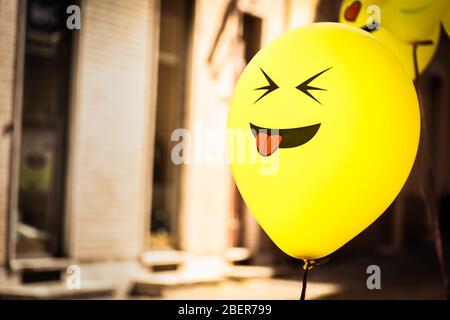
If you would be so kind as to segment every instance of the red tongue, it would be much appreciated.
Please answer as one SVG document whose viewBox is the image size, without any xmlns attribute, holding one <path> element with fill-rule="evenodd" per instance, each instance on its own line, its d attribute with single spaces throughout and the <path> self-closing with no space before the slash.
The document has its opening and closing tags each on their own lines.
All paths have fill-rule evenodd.
<svg viewBox="0 0 450 320">
<path fill-rule="evenodd" d="M 348 21 L 352 22 L 356 20 L 359 13 L 361 9 L 361 2 L 359 1 L 354 1 L 345 11 L 345 19 Z"/>
<path fill-rule="evenodd" d="M 269 156 L 277 150 L 282 140 L 282 136 L 276 134 L 270 135 L 270 136 L 265 133 L 261 133 L 263 132 L 257 134 L 256 143 L 257 141 L 257 149 L 259 153 L 263 156 Z"/>
</svg>

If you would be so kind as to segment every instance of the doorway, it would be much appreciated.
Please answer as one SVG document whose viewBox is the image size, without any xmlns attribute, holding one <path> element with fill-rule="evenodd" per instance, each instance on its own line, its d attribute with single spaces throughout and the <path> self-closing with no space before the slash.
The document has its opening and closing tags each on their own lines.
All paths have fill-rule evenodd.
<svg viewBox="0 0 450 320">
<path fill-rule="evenodd" d="M 73 34 L 66 26 L 66 9 L 74 1 L 58 0 L 29 0 L 23 2 L 25 13 L 23 17 L 26 32 L 17 41 L 23 41 L 23 50 L 17 53 L 23 61 L 23 72 L 21 82 L 16 84 L 21 88 L 21 114 L 16 115 L 16 124 L 19 120 L 18 145 L 20 150 L 12 161 L 17 162 L 16 190 L 11 190 L 17 200 L 13 205 L 12 223 L 13 229 L 12 258 L 23 259 L 27 258 L 60 257 L 64 255 L 64 205 L 66 177 L 66 169 L 69 99 L 69 89 Z"/>
<path fill-rule="evenodd" d="M 172 133 L 176 129 L 183 127 L 183 123 L 185 111 L 186 76 L 188 65 L 188 52 L 193 23 L 194 1 L 188 0 L 175 0 L 171 1 L 161 1 L 160 14 L 160 34 L 158 72 L 157 98 L 156 105 L 156 131 L 155 135 L 152 200 L 150 234 L 149 246 L 153 249 L 173 249 L 178 247 L 178 219 L 181 170 L 180 166 L 175 164 L 171 160 L 171 150 L 173 146 L 170 138 Z"/>
</svg>

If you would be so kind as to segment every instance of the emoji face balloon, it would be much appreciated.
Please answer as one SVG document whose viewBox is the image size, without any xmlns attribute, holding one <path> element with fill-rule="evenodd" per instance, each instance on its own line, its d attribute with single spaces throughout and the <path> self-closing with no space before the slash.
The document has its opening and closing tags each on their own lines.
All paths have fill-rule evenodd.
<svg viewBox="0 0 450 320">
<path fill-rule="evenodd" d="M 228 115 L 228 153 L 234 179 L 246 203 L 258 222 L 278 247 L 288 254 L 299 259 L 312 260 L 329 255 L 361 232 L 382 214 L 398 195 L 410 172 L 417 152 L 420 127 L 419 107 L 413 83 L 404 68 L 392 52 L 386 46 L 366 32 L 356 28 L 337 23 L 317 23 L 285 33 L 258 52 L 245 69 L 236 85 Z"/>
<path fill-rule="evenodd" d="M 339 20 L 340 22 L 364 29 L 389 46 L 405 66 L 412 78 L 424 71 L 431 61 L 438 46 L 440 34 L 440 25 L 446 8 L 450 5 L 450 0 L 344 0 L 342 4 Z M 378 29 L 367 27 L 375 21 L 380 24 Z"/>
<path fill-rule="evenodd" d="M 381 25 L 392 32 L 396 37 L 405 42 L 410 43 L 430 39 L 437 29 L 440 29 L 440 24 L 444 14 L 450 3 L 450 0 L 385 0 L 381 8 L 381 14 L 382 20 Z"/>
</svg>

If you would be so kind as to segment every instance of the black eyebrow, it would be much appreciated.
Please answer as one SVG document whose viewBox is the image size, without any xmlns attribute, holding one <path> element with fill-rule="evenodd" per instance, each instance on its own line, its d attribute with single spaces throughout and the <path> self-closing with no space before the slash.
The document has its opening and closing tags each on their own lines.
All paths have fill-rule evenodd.
<svg viewBox="0 0 450 320">
<path fill-rule="evenodd" d="M 308 90 L 314 90 L 327 91 L 327 89 L 315 87 L 313 86 L 309 86 L 310 81 L 311 82 L 322 74 L 331 69 L 333 67 L 330 67 L 316 74 L 309 78 L 299 85 L 296 88 L 301 91 L 320 104 L 322 104 L 311 94 L 310 94 Z"/>
<path fill-rule="evenodd" d="M 260 66 L 260 69 L 265 77 L 269 84 L 265 86 L 260 87 L 253 90 L 267 90 L 264 94 L 257 99 L 254 103 L 258 102 L 261 99 L 268 94 L 275 90 L 279 88 L 276 84 L 267 74 Z"/>
</svg>

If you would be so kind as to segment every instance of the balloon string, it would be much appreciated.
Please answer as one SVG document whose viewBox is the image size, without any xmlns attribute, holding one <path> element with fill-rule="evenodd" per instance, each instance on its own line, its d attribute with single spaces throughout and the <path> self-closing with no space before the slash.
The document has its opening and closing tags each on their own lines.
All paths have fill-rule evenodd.
<svg viewBox="0 0 450 320">
<path fill-rule="evenodd" d="M 307 276 L 309 269 L 312 269 L 313 267 L 314 261 L 305 260 L 304 266 L 303 267 L 304 271 L 302 285 L 302 289 L 300 299 L 300 301 L 305 301 L 307 282 Z"/>
<path fill-rule="evenodd" d="M 420 75 L 418 63 L 417 51 L 418 45 L 417 43 L 413 43 L 413 58 L 414 68 L 415 78 L 417 79 L 419 76 Z"/>
<path fill-rule="evenodd" d="M 412 43 L 413 49 L 413 59 L 414 67 L 415 79 L 418 79 L 420 75 L 418 59 L 417 51 L 420 45 L 421 46 L 426 46 L 434 44 L 432 40 L 426 40 L 424 41 L 417 41 Z"/>
</svg>

